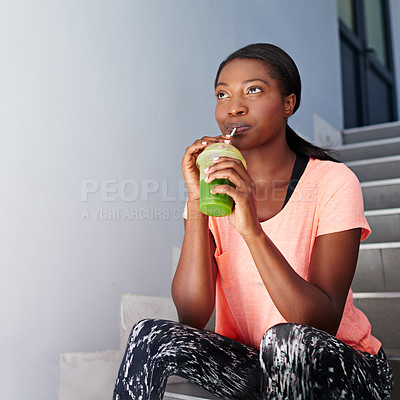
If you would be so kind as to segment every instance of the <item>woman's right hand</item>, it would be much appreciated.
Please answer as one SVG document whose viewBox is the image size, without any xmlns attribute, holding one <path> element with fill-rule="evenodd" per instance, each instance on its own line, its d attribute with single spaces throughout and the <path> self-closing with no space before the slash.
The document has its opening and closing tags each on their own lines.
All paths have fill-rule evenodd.
<svg viewBox="0 0 400 400">
<path fill-rule="evenodd" d="M 192 145 L 186 148 L 182 161 L 181 166 L 184 177 L 188 191 L 188 200 L 199 200 L 200 196 L 200 172 L 196 164 L 196 160 L 199 155 L 205 148 L 214 143 L 222 142 L 227 139 L 227 135 L 222 135 L 214 137 L 205 136 L 200 139 L 196 140 Z"/>
</svg>

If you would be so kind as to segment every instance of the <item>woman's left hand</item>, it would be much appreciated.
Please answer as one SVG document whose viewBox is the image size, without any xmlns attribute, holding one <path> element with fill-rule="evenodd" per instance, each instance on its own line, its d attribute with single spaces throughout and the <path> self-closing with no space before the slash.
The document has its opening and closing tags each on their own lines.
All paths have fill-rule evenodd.
<svg viewBox="0 0 400 400">
<path fill-rule="evenodd" d="M 234 204 L 233 211 L 228 217 L 230 222 L 243 237 L 248 237 L 258 233 L 262 230 L 257 216 L 256 193 L 256 185 L 250 176 L 240 160 L 235 159 L 228 157 L 219 157 L 209 168 L 204 171 L 207 176 L 206 182 L 210 183 L 215 179 L 227 179 L 236 186 L 234 187 L 227 185 L 217 185 L 212 188 L 211 194 L 222 193 L 227 194 L 233 198 Z"/>
</svg>

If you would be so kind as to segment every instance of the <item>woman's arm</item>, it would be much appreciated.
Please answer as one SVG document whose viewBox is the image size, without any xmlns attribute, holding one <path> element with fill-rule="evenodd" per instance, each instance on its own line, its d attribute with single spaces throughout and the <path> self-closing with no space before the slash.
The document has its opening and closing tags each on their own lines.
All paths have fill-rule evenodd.
<svg viewBox="0 0 400 400">
<path fill-rule="evenodd" d="M 190 201 L 187 204 L 188 217 L 185 221 L 185 233 L 179 263 L 172 284 L 172 295 L 179 317 L 179 321 L 188 325 L 201 329 L 205 327 L 213 311 L 215 302 L 215 285 L 217 273 L 217 268 L 214 256 L 216 246 L 212 235 L 208 227 L 208 217 L 201 213 L 199 209 L 199 203 L 195 201 Z"/>
<path fill-rule="evenodd" d="M 200 185 L 200 177 L 196 162 L 198 156 L 209 144 L 223 141 L 222 135 L 217 137 L 205 137 L 196 141 L 186 149 L 181 166 L 188 190 L 187 217 L 185 221 L 185 233 L 180 258 L 172 284 L 172 295 L 178 314 L 180 322 L 202 329 L 207 323 L 213 311 L 215 302 L 215 285 L 217 273 L 217 268 L 214 256 L 216 246 L 208 225 L 208 217 L 199 211 Z"/>
<path fill-rule="evenodd" d="M 263 281 L 275 305 L 284 318 L 289 322 L 294 322 L 315 327 L 335 335 L 339 326 L 348 292 L 353 278 L 357 261 L 361 230 L 357 228 L 341 232 L 323 235 L 316 238 L 310 262 L 308 281 L 305 280 L 296 273 L 273 243 L 261 229 L 257 234 L 247 236 L 245 239 Z"/>
</svg>

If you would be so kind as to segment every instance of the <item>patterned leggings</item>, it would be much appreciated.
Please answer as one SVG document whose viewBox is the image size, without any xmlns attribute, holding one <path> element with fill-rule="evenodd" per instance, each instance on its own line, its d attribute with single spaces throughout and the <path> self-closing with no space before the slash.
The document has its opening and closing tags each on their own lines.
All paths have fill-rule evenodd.
<svg viewBox="0 0 400 400">
<path fill-rule="evenodd" d="M 133 328 L 119 372 L 114 393 L 114 400 L 162 400 L 168 376 L 178 375 L 224 399 L 235 400 L 266 399 L 317 400 L 366 400 L 389 399 L 392 387 L 392 373 L 382 349 L 375 355 L 358 351 L 323 331 L 310 327 L 292 323 L 278 324 L 267 331 L 262 340 L 259 353 L 253 348 L 212 332 L 192 328 L 175 322 L 156 319 L 149 319 L 138 322 Z"/>
</svg>

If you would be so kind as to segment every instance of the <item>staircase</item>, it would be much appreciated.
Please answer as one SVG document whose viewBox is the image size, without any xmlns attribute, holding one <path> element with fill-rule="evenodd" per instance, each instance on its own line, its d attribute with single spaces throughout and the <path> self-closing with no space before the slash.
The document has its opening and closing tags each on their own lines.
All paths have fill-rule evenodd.
<svg viewBox="0 0 400 400">
<path fill-rule="evenodd" d="M 391 400 L 400 400 L 400 122 L 385 124 L 347 130 L 343 132 L 343 145 L 337 148 L 343 161 L 359 178 L 363 192 L 366 217 L 372 229 L 371 235 L 361 244 L 358 264 L 352 286 L 354 293 L 354 304 L 367 315 L 372 325 L 372 334 L 380 340 L 393 369 L 395 385 Z"/>
</svg>

